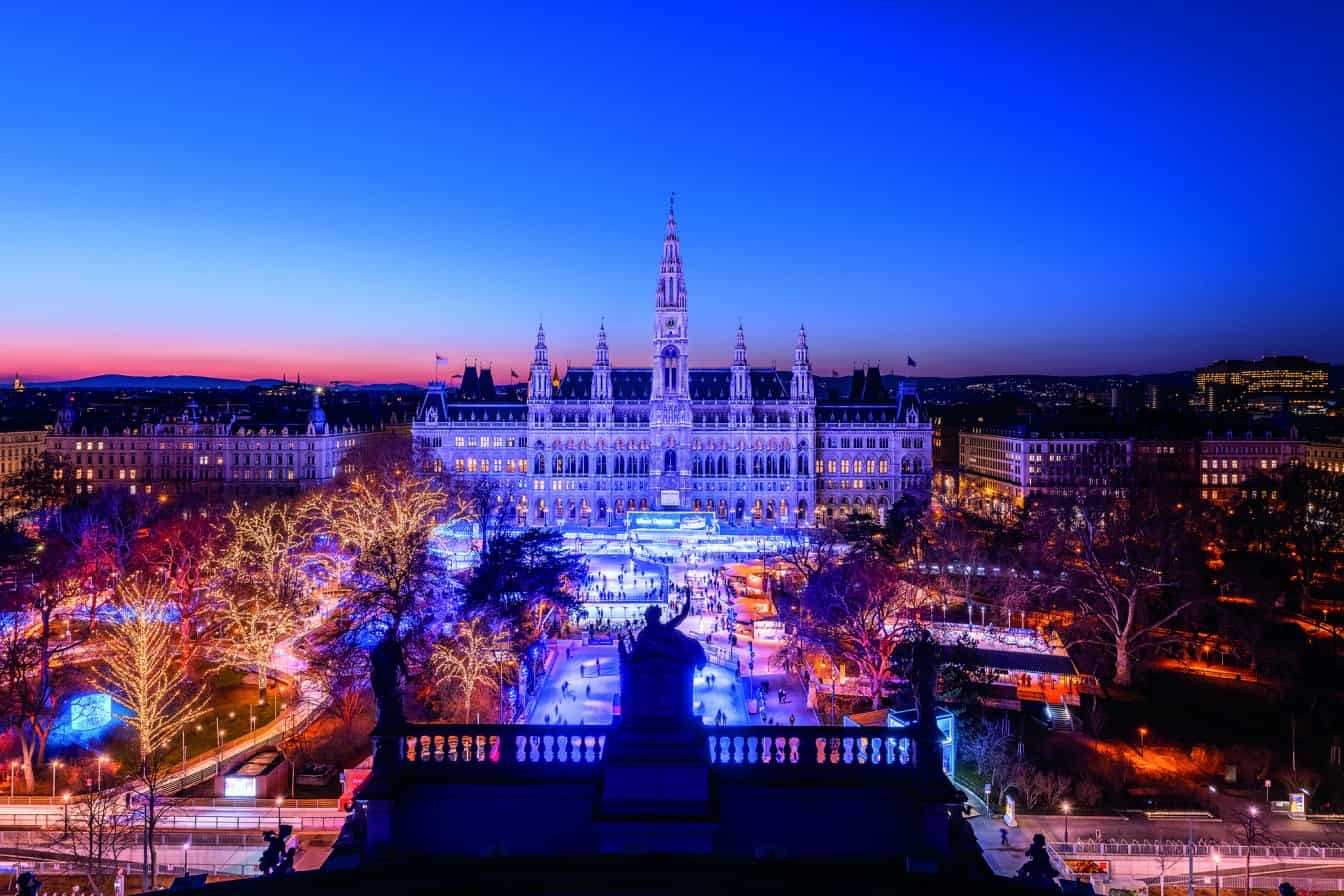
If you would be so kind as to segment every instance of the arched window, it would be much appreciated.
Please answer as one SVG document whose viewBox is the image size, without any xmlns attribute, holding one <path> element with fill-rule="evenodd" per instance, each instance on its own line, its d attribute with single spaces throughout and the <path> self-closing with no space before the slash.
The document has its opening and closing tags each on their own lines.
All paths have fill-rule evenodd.
<svg viewBox="0 0 1344 896">
<path fill-rule="evenodd" d="M 672 448 L 667 448 L 664 453 L 663 468 L 663 472 L 668 473 L 676 472 L 677 468 L 677 455 L 676 450 Z"/>
<path fill-rule="evenodd" d="M 787 454 L 780 454 L 778 459 L 779 473 L 782 476 L 786 476 L 790 475 L 789 464 L 789 458 Z"/>
<path fill-rule="evenodd" d="M 663 383 L 663 392 L 673 392 L 677 390 L 678 350 L 670 345 L 665 347 L 662 353 Z"/>
<path fill-rule="evenodd" d="M 580 475 L 587 475 L 589 471 L 589 458 L 587 454 L 579 455 L 579 469 L 578 471 Z"/>
<path fill-rule="evenodd" d="M 701 455 L 694 455 L 692 463 L 692 476 L 701 476 L 703 471 Z M 698 505 L 695 509 L 699 510 Z"/>
<path fill-rule="evenodd" d="M 544 474 L 546 471 L 546 464 L 544 455 L 538 453 L 535 458 L 534 471 L 538 474 Z"/>
<path fill-rule="evenodd" d="M 776 461 L 774 455 L 769 455 L 766 460 L 766 474 L 773 477 L 777 474 Z"/>
<path fill-rule="evenodd" d="M 606 457 L 603 453 L 596 456 L 595 466 L 596 468 L 596 474 L 600 476 L 607 474 L 607 466 Z M 605 514 L 600 512 L 600 516 Z"/>
<path fill-rule="evenodd" d="M 740 476 L 746 476 L 746 460 L 744 456 L 739 454 L 735 459 L 735 475 Z"/>
<path fill-rule="evenodd" d="M 718 459 L 718 466 L 717 471 L 719 476 L 724 477 L 728 476 L 728 460 L 726 454 L 721 454 Z"/>
<path fill-rule="evenodd" d="M 624 475 L 625 471 L 625 457 L 622 455 L 616 455 L 614 461 L 614 473 L 618 476 Z"/>
<path fill-rule="evenodd" d="M 762 459 L 760 455 L 754 455 L 753 458 L 752 469 L 753 475 L 759 476 L 762 475 L 763 471 Z"/>
</svg>

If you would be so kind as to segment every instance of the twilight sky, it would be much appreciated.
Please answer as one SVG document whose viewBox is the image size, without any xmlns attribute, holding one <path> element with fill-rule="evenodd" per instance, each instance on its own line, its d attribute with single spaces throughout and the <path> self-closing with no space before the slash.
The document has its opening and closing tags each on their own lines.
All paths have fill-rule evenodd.
<svg viewBox="0 0 1344 896">
<path fill-rule="evenodd" d="M 1344 254 L 1344 3 L 705 4 L 513 5 L 507 19 L 482 12 L 500 4 L 111 4 L 7 6 L 0 33 L 0 366 L 33 380 L 108 372 L 425 381 L 436 353 L 525 371 L 538 318 L 545 320 L 555 362 L 591 363 L 594 331 L 604 314 L 616 364 L 645 364 L 667 193 L 675 189 L 691 307 L 692 363 L 726 364 L 740 316 L 753 363 L 788 365 L 796 325 L 806 323 L 819 373 L 865 361 L 892 368 L 913 354 L 921 374 L 1137 372 L 1187 368 L 1221 357 L 1293 352 L 1343 362 Z"/>
</svg>

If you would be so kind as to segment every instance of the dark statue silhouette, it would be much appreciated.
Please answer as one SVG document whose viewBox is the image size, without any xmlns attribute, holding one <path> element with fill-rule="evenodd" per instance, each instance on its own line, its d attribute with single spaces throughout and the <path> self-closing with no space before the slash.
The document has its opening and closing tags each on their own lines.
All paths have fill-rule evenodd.
<svg viewBox="0 0 1344 896">
<path fill-rule="evenodd" d="M 406 721 L 400 688 L 401 679 L 408 677 L 408 673 L 400 644 L 390 629 L 370 652 L 370 681 L 377 713 L 376 729 L 383 730 L 395 727 Z"/>
<path fill-rule="evenodd" d="M 695 721 L 692 712 L 692 682 L 695 671 L 704 667 L 707 661 L 704 650 L 700 643 L 677 630 L 677 626 L 689 616 L 690 606 L 688 601 L 679 613 L 667 622 L 661 622 L 661 609 L 650 606 L 645 612 L 646 625 L 630 647 L 624 641 L 619 645 L 623 719 L 660 719 L 687 722 Z"/>
<path fill-rule="evenodd" d="M 1031 845 L 1025 852 L 1028 861 L 1022 865 L 1018 872 L 1017 877 L 1031 885 L 1042 887 L 1055 888 L 1054 879 L 1060 873 L 1051 865 L 1045 845 L 1045 838 L 1041 833 L 1033 836 Z"/>
</svg>

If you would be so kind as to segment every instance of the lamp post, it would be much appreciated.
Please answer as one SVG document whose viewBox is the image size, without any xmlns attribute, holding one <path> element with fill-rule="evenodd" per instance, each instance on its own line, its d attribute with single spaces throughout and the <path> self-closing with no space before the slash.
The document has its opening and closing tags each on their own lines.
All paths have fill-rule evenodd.
<svg viewBox="0 0 1344 896">
<path fill-rule="evenodd" d="M 107 757 L 104 753 L 97 756 L 97 791 L 101 793 L 102 787 L 101 782 L 102 768 L 105 761 L 107 761 Z"/>
<path fill-rule="evenodd" d="M 191 841 L 188 838 L 183 845 L 183 875 L 186 875 L 190 873 L 189 864 L 189 849 L 191 845 Z"/>
<path fill-rule="evenodd" d="M 1211 856 L 1214 864 L 1215 872 L 1215 896 L 1220 896 L 1221 882 L 1220 866 L 1221 856 L 1218 851 L 1214 851 Z"/>
<path fill-rule="evenodd" d="M 1141 756 L 1144 755 L 1145 744 L 1148 731 L 1147 727 L 1142 726 L 1138 728 L 1138 732 L 1140 739 L 1140 745 L 1139 752 Z"/>
<path fill-rule="evenodd" d="M 275 803 L 277 814 L 277 834 L 279 833 L 278 829 L 281 823 L 281 808 L 284 800 L 284 796 L 277 796 L 275 799 Z"/>
<path fill-rule="evenodd" d="M 1069 831 L 1069 814 L 1072 806 L 1066 801 L 1061 803 L 1061 807 L 1064 818 L 1064 841 L 1066 844 L 1070 842 Z"/>
<path fill-rule="evenodd" d="M 52 775 L 52 795 L 54 800 L 56 794 L 56 781 L 57 769 L 63 764 L 58 760 L 53 759 L 51 763 Z"/>
</svg>

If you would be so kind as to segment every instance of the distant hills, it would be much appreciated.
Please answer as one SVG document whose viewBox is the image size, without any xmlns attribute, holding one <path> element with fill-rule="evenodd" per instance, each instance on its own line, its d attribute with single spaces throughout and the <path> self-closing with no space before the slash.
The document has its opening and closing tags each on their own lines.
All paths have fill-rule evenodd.
<svg viewBox="0 0 1344 896">
<path fill-rule="evenodd" d="M 284 381 L 271 378 L 246 380 L 190 375 L 141 376 L 117 374 L 103 374 L 76 379 L 41 382 L 28 384 L 33 388 L 114 389 L 127 389 L 173 391 L 196 390 L 243 390 L 251 387 L 268 388 L 281 385 Z M 373 384 L 362 386 L 349 386 L 353 388 L 383 391 L 417 391 L 418 387 L 403 383 L 395 384 Z"/>
<path fill-rule="evenodd" d="M 190 375 L 141 376 L 117 374 L 103 374 L 76 379 L 42 382 L 28 384 L 34 388 L 118 389 L 127 388 L 166 390 L 209 389 L 239 390 L 252 386 L 267 388 L 281 384 L 280 380 L 270 379 L 242 380 Z"/>
</svg>

